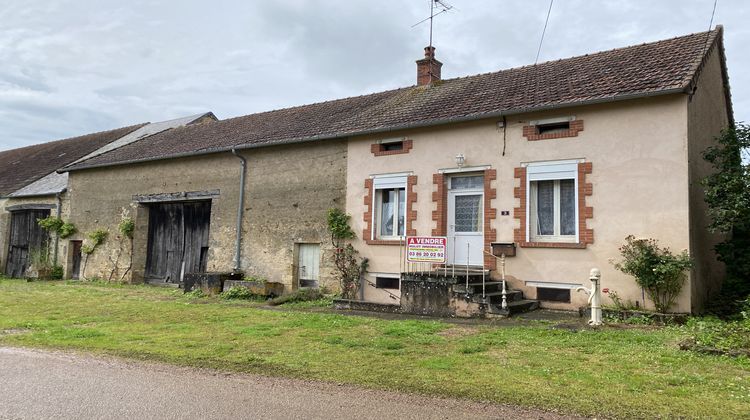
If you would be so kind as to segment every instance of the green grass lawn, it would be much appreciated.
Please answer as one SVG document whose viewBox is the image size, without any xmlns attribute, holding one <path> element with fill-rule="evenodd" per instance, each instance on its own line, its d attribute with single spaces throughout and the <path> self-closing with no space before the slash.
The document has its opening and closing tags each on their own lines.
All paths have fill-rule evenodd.
<svg viewBox="0 0 750 420">
<path fill-rule="evenodd" d="M 70 349 L 193 366 L 350 383 L 379 388 L 517 404 L 574 413 L 612 417 L 714 417 L 737 418 L 750 416 L 750 359 L 707 356 L 679 350 L 676 343 L 687 334 L 682 328 L 610 328 L 576 332 L 554 329 L 544 323 L 466 326 L 437 321 L 389 320 L 296 310 L 275 311 L 258 308 L 258 304 L 203 298 L 182 297 L 177 291 L 140 286 L 112 286 L 97 284 L 0 280 L 0 332 L 0 345 Z"/>
</svg>

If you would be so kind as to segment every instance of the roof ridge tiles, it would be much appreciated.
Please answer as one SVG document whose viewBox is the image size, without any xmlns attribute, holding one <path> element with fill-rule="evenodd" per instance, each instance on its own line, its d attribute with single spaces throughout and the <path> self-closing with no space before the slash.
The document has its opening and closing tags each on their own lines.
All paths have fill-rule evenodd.
<svg viewBox="0 0 750 420">
<path fill-rule="evenodd" d="M 431 85 L 405 87 L 242 115 L 200 126 L 176 129 L 149 137 L 148 142 L 138 142 L 90 159 L 85 165 L 74 164 L 67 169 L 72 170 L 155 160 L 240 149 L 379 133 L 549 109 L 686 92 L 691 79 L 700 69 L 699 64 L 712 50 L 705 45 L 722 37 L 722 27 L 718 24 L 715 29 L 676 37 L 512 68 L 442 80 Z"/>
</svg>

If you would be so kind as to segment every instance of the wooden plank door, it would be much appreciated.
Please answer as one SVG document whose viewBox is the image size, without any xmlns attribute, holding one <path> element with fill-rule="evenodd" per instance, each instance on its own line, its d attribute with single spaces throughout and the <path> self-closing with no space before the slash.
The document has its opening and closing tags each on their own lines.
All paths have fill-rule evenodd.
<svg viewBox="0 0 750 420">
<path fill-rule="evenodd" d="M 72 257 L 71 278 L 76 280 L 80 278 L 80 271 L 82 259 L 82 240 L 74 240 L 70 242 Z"/>
<path fill-rule="evenodd" d="M 181 283 L 184 273 L 205 271 L 208 246 L 208 239 L 210 219 L 210 202 L 192 202 L 188 203 L 167 203 L 151 205 L 149 213 L 149 232 L 146 271 L 146 279 L 150 281 L 173 283 Z"/>
<path fill-rule="evenodd" d="M 38 225 L 37 220 L 45 218 L 50 215 L 50 210 L 46 209 L 40 210 L 31 210 L 15 211 L 11 212 L 10 239 L 5 274 L 10 277 L 15 278 L 19 278 L 23 276 L 29 264 L 29 258 L 30 254 L 36 251 L 41 251 L 47 247 L 49 236 L 47 232 Z"/>
</svg>

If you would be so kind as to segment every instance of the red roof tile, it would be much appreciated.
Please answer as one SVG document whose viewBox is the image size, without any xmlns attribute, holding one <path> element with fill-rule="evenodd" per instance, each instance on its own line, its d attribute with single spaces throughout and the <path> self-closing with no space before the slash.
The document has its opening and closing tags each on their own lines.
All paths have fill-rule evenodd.
<svg viewBox="0 0 750 420">
<path fill-rule="evenodd" d="M 204 124 L 174 129 L 72 166 L 69 170 L 230 150 L 234 147 L 245 148 L 340 137 L 490 117 L 527 111 L 686 91 L 699 70 L 707 45 L 714 46 L 721 40 L 721 26 L 713 31 L 693 34 L 666 40 L 485 74 L 441 81 L 428 87 L 412 87 L 255 114 Z"/>
</svg>

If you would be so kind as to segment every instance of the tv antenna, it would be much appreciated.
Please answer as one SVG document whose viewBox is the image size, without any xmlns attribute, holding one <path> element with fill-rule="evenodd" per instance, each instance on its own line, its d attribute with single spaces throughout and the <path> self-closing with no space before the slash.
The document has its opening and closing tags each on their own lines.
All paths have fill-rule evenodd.
<svg viewBox="0 0 750 420">
<path fill-rule="evenodd" d="M 433 23 L 434 17 L 453 9 L 454 7 L 443 0 L 430 0 L 430 16 L 418 22 L 411 26 L 411 29 L 429 20 L 430 23 L 429 28 L 429 47 L 432 47 L 433 33 Z"/>
</svg>

